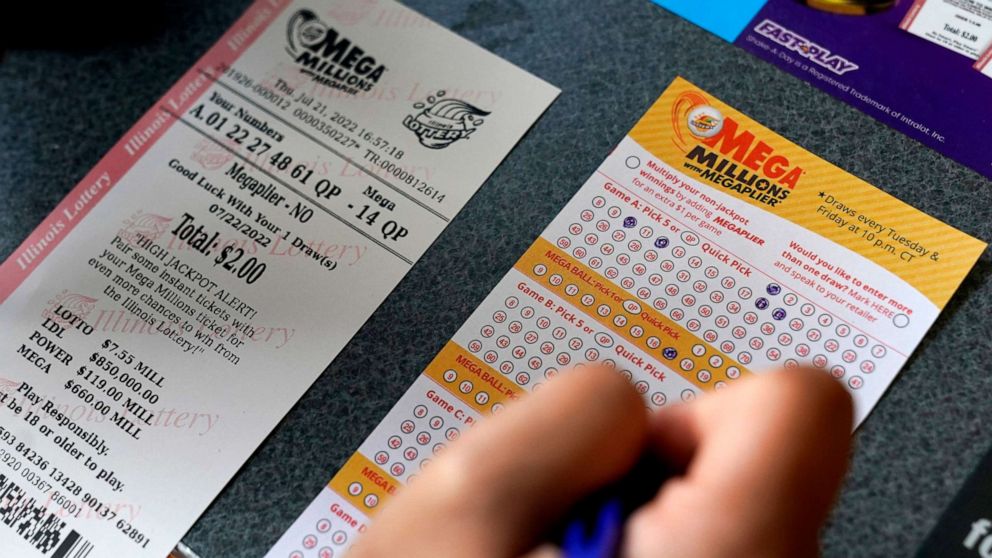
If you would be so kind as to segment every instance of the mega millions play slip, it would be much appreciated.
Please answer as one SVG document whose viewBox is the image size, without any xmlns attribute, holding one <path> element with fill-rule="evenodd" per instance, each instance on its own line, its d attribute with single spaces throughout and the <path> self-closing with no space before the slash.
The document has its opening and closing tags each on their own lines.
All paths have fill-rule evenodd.
<svg viewBox="0 0 992 558">
<path fill-rule="evenodd" d="M 269 553 L 269 558 L 339 557 L 393 495 L 466 429 L 564 370 L 588 361 L 602 361 L 629 379 L 652 410 L 691 400 L 765 370 L 809 364 L 824 369 L 850 389 L 859 425 L 872 409 L 987 245 L 917 210 L 793 144 L 680 78 L 658 99 L 446 345 L 384 419 Z"/>
<path fill-rule="evenodd" d="M 164 557 L 246 459 L 419 258 L 559 92 L 555 88 L 392 1 L 260 0 L 142 117 L 0 268 L 0 511 L 0 556 L 64 558 Z"/>
</svg>

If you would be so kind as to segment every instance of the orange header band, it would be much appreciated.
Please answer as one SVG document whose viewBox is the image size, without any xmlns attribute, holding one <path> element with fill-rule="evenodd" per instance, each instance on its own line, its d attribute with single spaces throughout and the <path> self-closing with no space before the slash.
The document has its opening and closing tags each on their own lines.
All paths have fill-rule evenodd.
<svg viewBox="0 0 992 558">
<path fill-rule="evenodd" d="M 700 182 L 792 222 L 843 246 L 883 267 L 909 284 L 942 309 L 987 245 L 914 208 L 830 163 L 819 158 L 702 91 L 686 80 L 677 78 L 634 127 L 629 135 L 641 146 L 668 164 Z"/>
</svg>

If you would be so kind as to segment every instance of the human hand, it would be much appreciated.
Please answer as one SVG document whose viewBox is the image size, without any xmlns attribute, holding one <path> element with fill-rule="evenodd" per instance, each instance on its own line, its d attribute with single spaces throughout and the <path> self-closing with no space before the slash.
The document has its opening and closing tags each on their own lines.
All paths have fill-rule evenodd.
<svg viewBox="0 0 992 558">
<path fill-rule="evenodd" d="M 736 382 L 730 388 L 707 395 L 694 402 L 648 414 L 640 397 L 621 375 L 591 365 L 565 374 L 471 430 L 439 457 L 377 515 L 372 526 L 349 551 L 349 558 L 422 557 L 554 557 L 559 553 L 547 546 L 535 548 L 546 529 L 586 495 L 624 475 L 646 448 L 683 473 L 666 481 L 653 500 L 635 512 L 626 525 L 623 554 L 625 558 L 793 557 L 817 555 L 819 530 L 826 518 L 847 467 L 853 406 L 845 390 L 827 375 L 808 370 L 765 374 Z"/>
</svg>

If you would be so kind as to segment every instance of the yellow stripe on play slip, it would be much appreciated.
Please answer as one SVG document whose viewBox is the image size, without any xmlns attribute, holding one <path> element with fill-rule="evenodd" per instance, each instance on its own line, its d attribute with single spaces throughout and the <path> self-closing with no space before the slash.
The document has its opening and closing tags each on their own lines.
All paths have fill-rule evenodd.
<svg viewBox="0 0 992 558">
<path fill-rule="evenodd" d="M 498 372 L 454 341 L 449 341 L 428 366 L 423 374 L 433 380 L 461 401 L 484 416 L 501 408 L 505 403 L 522 395 L 525 391 L 507 376 Z"/>
<path fill-rule="evenodd" d="M 580 310 L 593 321 L 642 351 L 703 390 L 713 390 L 719 382 L 729 382 L 750 372 L 745 367 L 648 305 L 637 300 L 627 291 L 560 250 L 540 236 L 514 266 L 517 270 Z M 646 362 L 643 371 L 656 377 L 663 372 L 655 368 L 653 363 Z M 580 287 L 574 297 L 565 291 L 571 283 Z M 555 274 L 564 279 L 556 285 L 550 280 Z M 698 356 L 693 353 L 693 347 L 706 349 Z M 602 315 L 598 310 L 603 304 L 610 310 Z M 719 366 L 713 366 L 709 360 L 714 357 L 719 360 Z M 585 295 L 591 295 L 592 299 L 586 298 L 589 304 L 582 302 Z M 617 324 L 618 317 L 622 317 L 623 326 Z M 656 346 L 652 347 L 652 338 L 657 339 Z"/>
<path fill-rule="evenodd" d="M 328 484 L 330 488 L 356 508 L 370 516 L 374 515 L 399 488 L 402 484 L 359 452 L 355 452 Z"/>
</svg>

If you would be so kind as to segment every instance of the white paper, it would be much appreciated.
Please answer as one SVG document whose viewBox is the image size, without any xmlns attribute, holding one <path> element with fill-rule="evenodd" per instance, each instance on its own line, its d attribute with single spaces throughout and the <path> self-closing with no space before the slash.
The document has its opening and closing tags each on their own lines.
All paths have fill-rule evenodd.
<svg viewBox="0 0 992 558">
<path fill-rule="evenodd" d="M 811 364 L 827 371 L 851 391 L 857 425 L 864 421 L 986 246 L 807 152 L 682 79 L 677 79 L 606 159 L 468 319 L 378 425 L 268 553 L 267 558 L 341 558 L 389 500 L 465 430 L 572 367 L 598 361 L 626 376 L 651 410 L 674 405 L 726 387 L 748 375 Z"/>
<path fill-rule="evenodd" d="M 977 59 L 992 43 L 992 0 L 916 0 L 907 13 L 900 26 L 904 30 L 973 59 Z"/>
<path fill-rule="evenodd" d="M 89 557 L 164 556 L 298 398 L 331 361 L 556 96 L 558 90 L 392 1 L 258 0 L 225 35 L 122 139 L 0 269 L 0 350 L 6 355 L 0 368 L 0 543 L 3 556 Z"/>
</svg>

